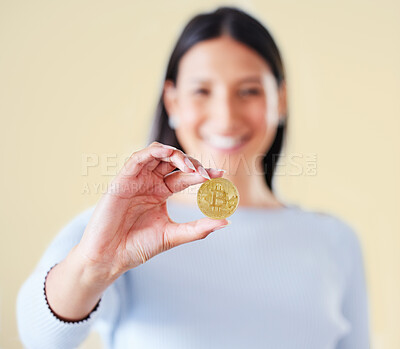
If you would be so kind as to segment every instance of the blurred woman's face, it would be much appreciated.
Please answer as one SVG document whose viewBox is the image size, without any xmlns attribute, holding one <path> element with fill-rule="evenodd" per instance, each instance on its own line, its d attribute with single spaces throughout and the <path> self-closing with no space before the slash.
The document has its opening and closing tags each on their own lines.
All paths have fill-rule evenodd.
<svg viewBox="0 0 400 349">
<path fill-rule="evenodd" d="M 182 58 L 179 64 L 176 86 L 170 81 L 166 82 L 164 92 L 164 100 L 169 116 L 175 117 L 178 124 L 176 131 L 177 137 L 185 152 L 197 158 L 204 164 L 208 166 L 226 166 L 226 161 L 230 162 L 244 156 L 247 161 L 261 161 L 261 155 L 265 154 L 273 142 L 278 124 L 280 114 L 284 114 L 284 101 L 282 93 L 278 89 L 276 80 L 269 66 L 261 56 L 249 47 L 227 36 L 223 36 L 218 38 L 200 42 L 192 47 Z"/>
</svg>

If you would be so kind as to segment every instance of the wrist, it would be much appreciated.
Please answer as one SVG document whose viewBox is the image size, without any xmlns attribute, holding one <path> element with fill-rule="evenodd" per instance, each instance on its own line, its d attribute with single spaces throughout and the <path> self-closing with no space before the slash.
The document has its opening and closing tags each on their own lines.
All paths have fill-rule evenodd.
<svg viewBox="0 0 400 349">
<path fill-rule="evenodd" d="M 102 268 L 97 268 L 90 263 L 86 263 L 79 253 L 76 252 L 76 248 L 73 248 L 64 260 L 57 264 L 48 272 L 45 282 L 45 295 L 49 307 L 57 317 L 66 321 L 79 321 L 88 316 L 99 302 L 102 294 L 113 281 L 115 277 L 110 279 L 110 273 L 104 274 Z"/>
<path fill-rule="evenodd" d="M 48 307 L 53 316 L 59 320 L 66 323 L 70 323 L 72 322 L 76 323 L 84 321 L 89 319 L 92 314 L 98 309 L 101 301 L 101 297 L 98 301 L 92 310 L 85 316 L 83 316 L 87 313 L 87 309 L 85 312 L 85 308 L 86 304 L 81 304 L 78 311 L 74 310 L 73 305 L 69 304 L 67 309 L 62 305 L 66 303 L 60 302 L 60 299 L 54 299 L 54 296 L 52 303 L 51 301 L 52 307 L 50 304 L 48 294 L 48 281 L 49 275 L 53 268 L 54 268 L 60 263 L 57 263 L 47 272 L 44 283 L 44 296 Z M 90 304 L 89 307 L 86 307 L 88 309 L 90 308 Z M 66 315 L 60 315 L 64 313 Z"/>
<path fill-rule="evenodd" d="M 113 270 L 108 263 L 101 264 L 90 260 L 86 255 L 81 252 L 79 244 L 78 243 L 70 252 L 65 261 L 74 269 L 79 277 L 79 283 L 86 289 L 99 292 L 102 292 L 116 280 L 122 273 L 117 270 Z"/>
</svg>

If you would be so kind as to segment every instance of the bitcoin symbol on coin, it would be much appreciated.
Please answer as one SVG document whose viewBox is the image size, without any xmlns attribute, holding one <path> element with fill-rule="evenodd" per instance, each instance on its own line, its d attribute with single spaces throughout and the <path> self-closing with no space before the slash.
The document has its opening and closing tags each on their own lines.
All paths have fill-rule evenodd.
<svg viewBox="0 0 400 349">
<path fill-rule="evenodd" d="M 239 199 L 239 194 L 237 189 L 232 182 L 224 178 L 214 178 L 203 183 L 199 189 L 197 195 L 197 202 L 200 209 L 206 216 L 215 219 L 223 219 L 228 217 L 234 213 L 238 205 Z"/>
</svg>

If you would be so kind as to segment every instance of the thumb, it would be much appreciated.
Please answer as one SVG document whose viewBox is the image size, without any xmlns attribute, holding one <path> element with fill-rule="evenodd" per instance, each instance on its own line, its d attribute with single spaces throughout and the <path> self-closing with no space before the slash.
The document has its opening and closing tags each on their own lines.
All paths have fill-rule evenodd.
<svg viewBox="0 0 400 349">
<path fill-rule="evenodd" d="M 182 223 L 170 222 L 166 225 L 165 230 L 165 239 L 168 244 L 170 248 L 173 247 L 196 240 L 203 239 L 208 236 L 211 232 L 224 227 L 230 224 L 231 222 L 225 219 L 219 220 L 207 218 L 203 218 L 201 219 L 186 223 Z"/>
</svg>

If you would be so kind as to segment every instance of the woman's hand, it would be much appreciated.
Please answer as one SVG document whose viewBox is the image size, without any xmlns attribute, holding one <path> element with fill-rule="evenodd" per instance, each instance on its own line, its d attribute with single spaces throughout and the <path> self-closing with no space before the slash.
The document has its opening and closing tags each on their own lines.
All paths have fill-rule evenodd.
<svg viewBox="0 0 400 349">
<path fill-rule="evenodd" d="M 229 224 L 225 219 L 217 220 L 206 218 L 191 222 L 179 224 L 172 221 L 168 214 L 166 204 L 167 198 L 191 185 L 205 182 L 208 175 L 212 178 L 221 177 L 224 172 L 213 169 L 208 169 L 208 174 L 197 160 L 190 158 L 181 151 L 154 141 L 151 145 L 131 155 L 121 170 L 111 182 L 108 190 L 99 201 L 79 243 L 74 251 L 85 265 L 90 268 L 92 274 L 111 282 L 126 271 L 145 262 L 154 256 L 175 246 L 203 238 L 216 229 Z M 176 167 L 180 170 L 172 172 Z"/>
<path fill-rule="evenodd" d="M 212 231 L 227 224 L 227 220 L 216 220 L 205 218 L 192 222 L 180 224 L 173 222 L 168 215 L 166 204 L 167 198 L 191 185 L 205 182 L 207 177 L 221 177 L 224 172 L 211 169 L 207 173 L 198 161 L 188 157 L 182 152 L 174 148 L 155 142 L 143 150 L 133 153 L 120 171 L 111 182 L 108 190 L 101 198 L 96 207 L 80 241 L 70 252 L 65 259 L 51 269 L 46 278 L 45 291 L 49 305 L 54 313 L 60 318 L 66 321 L 77 321 L 86 317 L 94 308 L 105 289 L 123 273 L 145 262 L 157 254 L 184 243 L 204 238 Z M 172 172 L 176 167 L 180 170 Z"/>
</svg>

